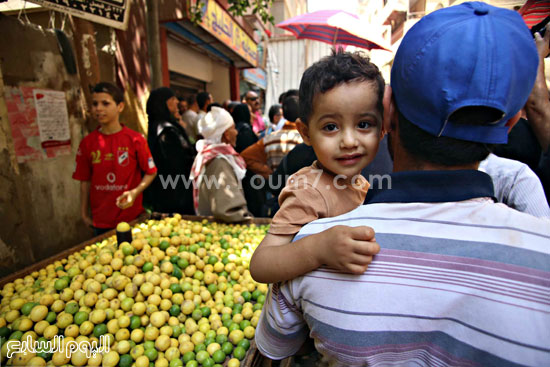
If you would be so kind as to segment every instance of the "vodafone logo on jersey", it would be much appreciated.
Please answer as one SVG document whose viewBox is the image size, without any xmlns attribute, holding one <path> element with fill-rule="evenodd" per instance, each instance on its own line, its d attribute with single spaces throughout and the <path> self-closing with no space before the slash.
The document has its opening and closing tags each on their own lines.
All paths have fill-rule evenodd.
<svg viewBox="0 0 550 367">
<path fill-rule="evenodd" d="M 113 172 L 109 172 L 106 177 L 107 181 L 112 184 L 113 183 L 116 181 L 116 176 Z"/>
<path fill-rule="evenodd" d="M 127 166 L 129 163 L 129 152 L 127 151 L 120 151 L 119 149 L 118 154 L 118 164 L 121 166 Z"/>
</svg>

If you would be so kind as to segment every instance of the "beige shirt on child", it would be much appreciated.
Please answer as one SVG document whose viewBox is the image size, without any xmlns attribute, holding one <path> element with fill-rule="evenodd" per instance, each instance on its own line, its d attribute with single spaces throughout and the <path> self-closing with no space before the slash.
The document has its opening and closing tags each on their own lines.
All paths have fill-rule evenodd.
<svg viewBox="0 0 550 367">
<path fill-rule="evenodd" d="M 280 208 L 275 215 L 270 226 L 269 233 L 277 235 L 295 235 L 306 224 L 318 219 L 337 216 L 348 212 L 356 208 L 363 203 L 369 186 L 368 181 L 359 174 L 354 185 L 349 184 L 345 185 L 341 180 L 336 180 L 334 175 L 323 170 L 316 160 L 311 166 L 303 168 L 290 177 L 287 184 L 281 192 L 278 200 Z"/>
</svg>

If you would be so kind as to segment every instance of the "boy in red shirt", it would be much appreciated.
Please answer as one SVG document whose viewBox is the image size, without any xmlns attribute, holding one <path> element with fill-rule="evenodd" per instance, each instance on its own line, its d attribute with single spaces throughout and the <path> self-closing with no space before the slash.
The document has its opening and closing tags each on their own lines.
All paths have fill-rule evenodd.
<svg viewBox="0 0 550 367">
<path fill-rule="evenodd" d="M 123 95 L 119 88 L 109 83 L 99 83 L 92 89 L 92 114 L 100 124 L 98 128 L 83 139 L 79 147 L 76 158 L 76 169 L 72 178 L 81 181 L 81 214 L 83 221 L 88 225 L 93 227 L 96 236 L 116 227 L 119 222 L 133 220 L 143 211 L 142 202 L 142 191 L 148 187 L 155 177 L 157 170 L 145 139 L 142 135 L 126 127 L 119 122 L 119 116 L 124 107 Z M 90 205 L 92 217 L 88 216 Z"/>
</svg>

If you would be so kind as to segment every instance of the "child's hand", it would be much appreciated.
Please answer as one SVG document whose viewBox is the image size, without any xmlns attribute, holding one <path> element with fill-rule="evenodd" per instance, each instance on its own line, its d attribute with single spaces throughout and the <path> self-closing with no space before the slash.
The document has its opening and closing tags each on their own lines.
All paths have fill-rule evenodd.
<svg viewBox="0 0 550 367">
<path fill-rule="evenodd" d="M 121 209 L 126 209 L 132 206 L 135 200 L 137 195 L 135 194 L 134 190 L 128 190 L 130 191 L 126 191 L 116 199 L 116 205 Z"/>
<path fill-rule="evenodd" d="M 354 274 L 361 274 L 366 271 L 368 265 L 372 262 L 373 256 L 380 251 L 380 247 L 374 237 L 374 231 L 371 227 L 365 226 L 354 227 L 342 226 L 336 226 L 324 231 L 324 239 L 319 254 L 322 263 L 336 269 Z"/>
</svg>

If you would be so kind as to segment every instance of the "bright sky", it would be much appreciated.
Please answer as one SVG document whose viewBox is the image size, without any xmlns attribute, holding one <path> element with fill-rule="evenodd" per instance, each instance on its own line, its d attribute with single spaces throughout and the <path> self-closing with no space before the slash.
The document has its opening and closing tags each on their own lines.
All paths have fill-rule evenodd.
<svg viewBox="0 0 550 367">
<path fill-rule="evenodd" d="M 356 13 L 358 4 L 358 0 L 308 0 L 308 12 L 312 12 L 320 10 L 335 9 L 339 9 L 347 11 L 352 13 Z"/>
</svg>

